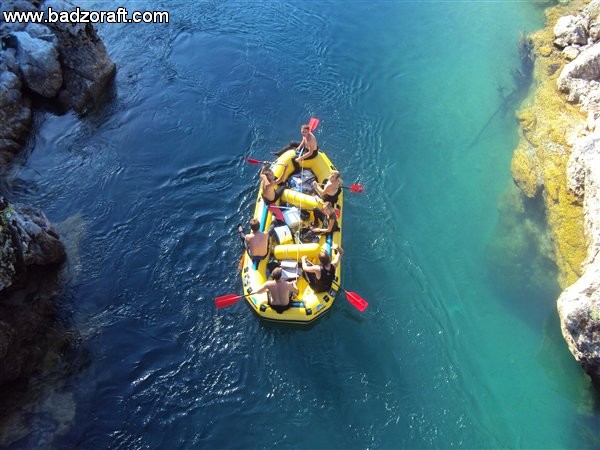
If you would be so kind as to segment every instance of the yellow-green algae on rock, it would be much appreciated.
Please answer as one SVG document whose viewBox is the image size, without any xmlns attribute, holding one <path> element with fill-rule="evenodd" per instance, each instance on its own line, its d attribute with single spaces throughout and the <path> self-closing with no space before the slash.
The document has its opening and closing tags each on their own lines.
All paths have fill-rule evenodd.
<svg viewBox="0 0 600 450">
<path fill-rule="evenodd" d="M 535 87 L 517 115 L 522 130 L 520 142 L 514 153 L 511 167 L 513 178 L 524 194 L 530 198 L 542 194 L 547 210 L 547 218 L 552 239 L 554 243 L 556 263 L 559 269 L 558 278 L 559 285 L 564 288 L 577 280 L 581 275 L 580 265 L 586 256 L 586 244 L 583 225 L 583 209 L 574 196 L 567 188 L 566 166 L 571 150 L 568 137 L 584 126 L 586 116 L 578 107 L 567 102 L 565 96 L 558 91 L 556 80 L 562 69 L 568 62 L 560 50 L 553 46 L 554 36 L 553 27 L 559 17 L 575 12 L 586 4 L 582 1 L 574 1 L 565 6 L 556 6 L 546 10 L 546 27 L 530 35 L 536 57 L 534 69 Z"/>
</svg>

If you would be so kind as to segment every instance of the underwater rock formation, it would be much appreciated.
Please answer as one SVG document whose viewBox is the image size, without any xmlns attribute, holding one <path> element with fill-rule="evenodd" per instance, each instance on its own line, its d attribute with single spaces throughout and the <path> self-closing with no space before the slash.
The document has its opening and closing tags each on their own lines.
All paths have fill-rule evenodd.
<svg viewBox="0 0 600 450">
<path fill-rule="evenodd" d="M 572 354 L 590 376 L 595 386 L 600 386 L 600 256 L 600 84 L 600 0 L 593 0 L 587 4 L 580 1 L 547 10 L 547 27 L 533 34 L 532 39 L 537 56 L 534 73 L 537 84 L 526 109 L 518 113 L 522 131 L 522 139 L 514 154 L 511 167 L 515 182 L 525 196 L 532 198 L 541 195 L 544 201 L 559 274 L 558 281 L 564 290 L 557 302 L 563 335 Z"/>
</svg>

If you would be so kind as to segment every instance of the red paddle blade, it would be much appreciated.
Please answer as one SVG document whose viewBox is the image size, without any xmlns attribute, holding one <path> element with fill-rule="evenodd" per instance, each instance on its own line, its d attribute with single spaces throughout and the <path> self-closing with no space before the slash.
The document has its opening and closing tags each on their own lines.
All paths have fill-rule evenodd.
<svg viewBox="0 0 600 450">
<path fill-rule="evenodd" d="M 251 164 L 256 164 L 254 165 L 262 164 L 262 162 L 258 160 L 250 158 L 245 158 L 245 161 Z"/>
<path fill-rule="evenodd" d="M 341 210 L 337 209 L 334 210 L 334 211 L 337 218 L 340 218 L 341 214 Z"/>
<path fill-rule="evenodd" d="M 281 221 L 285 221 L 284 218 L 283 214 L 280 208 L 273 204 L 272 204 L 268 206 L 268 210 L 275 216 L 277 220 Z"/>
<path fill-rule="evenodd" d="M 237 302 L 237 300 L 244 296 L 232 294 L 228 294 L 215 298 L 215 304 L 216 308 L 221 308 L 230 306 Z"/>
<path fill-rule="evenodd" d="M 354 184 L 349 186 L 350 191 L 356 193 L 363 193 L 364 191 L 364 186 L 360 184 Z"/>
<path fill-rule="evenodd" d="M 354 292 L 344 291 L 349 302 L 361 312 L 363 312 L 368 306 L 368 305 L 367 301 Z"/>
<path fill-rule="evenodd" d="M 308 124 L 310 131 L 314 131 L 318 126 L 320 121 L 320 119 L 313 117 L 311 117 Z"/>
</svg>

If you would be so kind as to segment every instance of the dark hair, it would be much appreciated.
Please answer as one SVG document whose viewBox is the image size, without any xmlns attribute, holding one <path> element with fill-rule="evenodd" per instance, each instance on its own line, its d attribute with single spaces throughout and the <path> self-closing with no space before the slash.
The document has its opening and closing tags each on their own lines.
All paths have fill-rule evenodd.
<svg viewBox="0 0 600 450">
<path fill-rule="evenodd" d="M 281 267 L 276 267 L 271 273 L 271 277 L 276 281 L 280 280 L 282 275 L 282 271 Z"/>
<path fill-rule="evenodd" d="M 319 259 L 322 265 L 327 265 L 331 263 L 331 259 L 329 254 L 327 252 L 323 251 L 322 250 L 319 254 Z"/>
<path fill-rule="evenodd" d="M 310 126 L 308 124 L 304 124 L 301 126 L 301 130 L 309 130 L 310 132 Z"/>
<path fill-rule="evenodd" d="M 257 232 L 258 231 L 260 227 L 260 223 L 256 218 L 252 218 L 249 223 L 250 224 L 250 228 L 253 232 Z"/>
</svg>

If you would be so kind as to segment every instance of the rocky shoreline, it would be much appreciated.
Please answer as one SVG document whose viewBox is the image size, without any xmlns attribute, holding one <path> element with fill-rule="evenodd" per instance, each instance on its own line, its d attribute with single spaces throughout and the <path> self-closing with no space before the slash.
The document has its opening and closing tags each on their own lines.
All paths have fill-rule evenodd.
<svg viewBox="0 0 600 450">
<path fill-rule="evenodd" d="M 74 347 L 74 335 L 61 319 L 55 299 L 60 291 L 60 267 L 68 256 L 58 234 L 42 211 L 31 206 L 15 204 L 10 201 L 11 193 L 0 191 L 0 354 L 3 363 L 0 367 L 0 392 L 5 405 L 0 414 L 0 424 L 9 424 L 7 428 L 0 425 L 0 445 L 5 445 L 19 438 L 19 409 L 33 396 L 29 380 L 36 377 L 50 379 L 53 373 L 70 363 L 59 361 L 66 350 Z M 46 11 L 49 6 L 55 11 L 72 11 L 76 6 L 62 0 L 1 0 L 0 9 L 0 121 L 3 125 L 0 129 L 0 182 L 4 179 L 19 154 L 27 148 L 32 127 L 32 117 L 35 112 L 49 109 L 60 114 L 72 110 L 82 115 L 94 108 L 100 101 L 106 88 L 114 77 L 115 67 L 94 28 L 89 24 L 55 23 L 44 24 L 28 23 L 5 23 L 2 11 Z"/>
<path fill-rule="evenodd" d="M 532 198 L 543 198 L 558 270 L 558 284 L 564 289 L 557 302 L 563 335 L 572 354 L 590 376 L 594 385 L 600 389 L 600 0 L 576 1 L 546 10 L 547 26 L 530 36 L 536 56 L 534 75 L 536 87 L 518 114 L 522 132 L 519 144 L 513 155 L 512 168 L 513 178 L 525 197 Z"/>
</svg>

